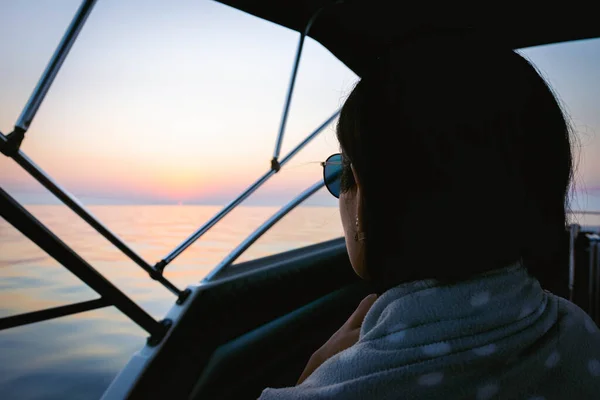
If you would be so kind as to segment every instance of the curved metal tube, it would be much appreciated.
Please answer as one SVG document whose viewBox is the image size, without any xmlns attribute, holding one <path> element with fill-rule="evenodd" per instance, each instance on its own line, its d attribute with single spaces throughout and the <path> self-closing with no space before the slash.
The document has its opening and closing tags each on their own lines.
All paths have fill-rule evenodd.
<svg viewBox="0 0 600 400">
<path fill-rule="evenodd" d="M 276 223 L 297 206 L 324 186 L 325 184 L 324 180 L 321 180 L 311 186 L 279 210 L 259 227 L 234 249 L 228 256 L 223 259 L 219 265 L 208 274 L 203 280 L 203 282 L 209 282 L 220 272 L 229 266 L 260 237 Z"/>
<path fill-rule="evenodd" d="M 275 148 L 273 156 L 273 161 L 277 161 L 280 151 L 287 120 L 293 92 L 297 75 L 299 64 L 302 54 L 304 41 L 313 24 L 325 7 L 322 7 L 316 11 L 309 20 L 303 32 L 301 32 L 294 63 L 284 106 Z"/>
</svg>

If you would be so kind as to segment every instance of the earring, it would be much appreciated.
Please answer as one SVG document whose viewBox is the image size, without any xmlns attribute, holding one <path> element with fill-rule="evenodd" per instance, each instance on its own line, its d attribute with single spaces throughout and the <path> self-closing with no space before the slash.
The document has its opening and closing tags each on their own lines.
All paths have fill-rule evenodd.
<svg viewBox="0 0 600 400">
<path fill-rule="evenodd" d="M 355 225 L 356 231 L 354 236 L 354 240 L 357 241 L 364 241 L 365 239 L 365 233 L 360 231 L 359 230 L 359 220 L 357 215 L 355 222 Z"/>
</svg>

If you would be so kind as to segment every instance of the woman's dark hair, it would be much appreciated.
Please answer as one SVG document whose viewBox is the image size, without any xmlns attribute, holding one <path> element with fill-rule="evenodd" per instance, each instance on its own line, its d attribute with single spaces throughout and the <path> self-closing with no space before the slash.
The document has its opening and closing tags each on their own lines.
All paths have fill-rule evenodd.
<svg viewBox="0 0 600 400">
<path fill-rule="evenodd" d="M 564 254 L 566 231 L 566 203 L 572 175 L 572 156 L 568 123 L 553 93 L 534 67 L 518 53 L 510 49 L 457 37 L 447 38 L 435 37 L 414 40 L 393 46 L 356 85 L 343 105 L 337 127 L 337 133 L 345 163 L 342 181 L 342 191 L 355 190 L 349 163 L 353 164 L 359 180 L 364 208 L 362 218 L 365 235 L 365 261 L 369 277 L 386 287 L 413 280 L 431 278 L 451 282 L 522 260 L 529 271 L 548 287 Z"/>
</svg>

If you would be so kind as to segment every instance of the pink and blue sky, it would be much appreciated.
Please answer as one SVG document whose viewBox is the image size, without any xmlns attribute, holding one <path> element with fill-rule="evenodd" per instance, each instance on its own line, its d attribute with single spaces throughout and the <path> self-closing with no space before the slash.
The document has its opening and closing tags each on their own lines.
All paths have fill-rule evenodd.
<svg viewBox="0 0 600 400">
<path fill-rule="evenodd" d="M 274 146 L 299 34 L 212 1 L 134 1 L 102 0 L 97 3 L 32 124 L 21 149 L 68 190 L 90 203 L 189 203 L 224 204 L 267 171 Z M 526 49 L 521 52 L 535 63 L 559 95 L 579 135 L 577 188 L 580 194 L 574 208 L 600 209 L 600 39 Z M 0 3 L 0 132 L 9 133 L 80 2 L 63 0 L 53 2 L 8 0 Z M 285 154 L 338 108 L 356 80 L 356 76 L 319 44 L 310 39 L 306 43 L 281 154 Z M 328 128 L 253 197 L 255 204 L 281 204 L 322 177 L 319 162 L 338 149 L 333 127 Z M 25 202 L 42 203 L 53 200 L 12 161 L 2 156 L 0 160 L 0 186 Z M 325 192 L 313 201 L 325 204 L 336 204 Z"/>
</svg>

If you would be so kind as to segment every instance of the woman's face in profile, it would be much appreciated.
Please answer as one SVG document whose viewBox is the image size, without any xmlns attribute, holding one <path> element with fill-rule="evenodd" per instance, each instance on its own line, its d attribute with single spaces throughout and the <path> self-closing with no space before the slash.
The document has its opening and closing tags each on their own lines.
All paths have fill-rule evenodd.
<svg viewBox="0 0 600 400">
<path fill-rule="evenodd" d="M 362 203 L 360 199 L 360 186 L 356 178 L 356 174 L 352 165 L 350 165 L 355 184 L 350 188 L 341 192 L 339 198 L 339 207 L 341 220 L 344 233 L 347 252 L 352 266 L 357 275 L 363 279 L 367 276 L 364 266 L 364 240 L 358 240 L 357 233 L 362 232 L 362 222 L 360 219 Z"/>
</svg>

